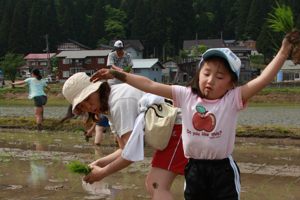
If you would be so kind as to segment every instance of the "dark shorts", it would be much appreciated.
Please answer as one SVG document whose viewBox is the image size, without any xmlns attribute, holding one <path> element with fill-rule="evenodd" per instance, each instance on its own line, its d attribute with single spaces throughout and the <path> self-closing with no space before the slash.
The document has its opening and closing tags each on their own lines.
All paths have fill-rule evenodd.
<svg viewBox="0 0 300 200">
<path fill-rule="evenodd" d="M 47 96 L 43 96 L 45 95 L 41 96 L 38 96 L 34 97 L 34 101 L 35 107 L 43 107 L 43 104 L 44 106 L 47 102 Z"/>
<path fill-rule="evenodd" d="M 108 118 L 103 115 L 101 115 L 101 117 L 102 121 L 97 123 L 98 126 L 106 127 L 110 127 Z"/>
<path fill-rule="evenodd" d="M 238 167 L 231 157 L 220 160 L 202 160 L 194 159 L 190 158 L 188 163 L 186 166 L 185 171 L 186 187 L 184 193 L 185 200 L 240 200 L 240 172 Z"/>
</svg>

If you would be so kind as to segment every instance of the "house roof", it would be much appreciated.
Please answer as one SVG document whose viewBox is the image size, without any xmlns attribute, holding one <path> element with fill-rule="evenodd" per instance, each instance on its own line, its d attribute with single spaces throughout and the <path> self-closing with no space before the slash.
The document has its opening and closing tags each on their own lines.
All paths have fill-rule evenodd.
<svg viewBox="0 0 300 200">
<path fill-rule="evenodd" d="M 69 38 L 67 40 L 85 49 L 91 49 L 91 48 L 84 45 L 76 41 Z"/>
<path fill-rule="evenodd" d="M 189 50 L 193 47 L 191 46 L 199 45 L 208 46 L 212 48 L 220 48 L 225 46 L 225 44 L 223 40 L 224 39 L 208 39 L 206 40 L 185 40 L 183 44 L 183 50 Z"/>
<path fill-rule="evenodd" d="M 110 50 L 81 50 L 79 51 L 63 51 L 56 56 L 57 57 L 64 57 L 68 59 L 83 59 L 87 57 L 99 57 L 108 56 L 108 54 L 112 51 Z"/>
<path fill-rule="evenodd" d="M 171 60 L 166 61 L 163 63 L 161 64 L 165 64 L 170 62 L 174 63 L 177 63 L 178 65 L 179 61 L 171 59 Z"/>
<path fill-rule="evenodd" d="M 294 61 L 289 60 L 286 60 L 285 63 L 284 63 L 282 68 L 280 69 L 285 70 L 299 70 L 300 69 L 300 65 L 298 64 L 296 65 L 292 62 Z"/>
<path fill-rule="evenodd" d="M 235 40 L 224 40 L 224 43 L 227 44 L 233 44 L 237 41 Z"/>
<path fill-rule="evenodd" d="M 223 48 L 228 48 L 233 52 L 241 52 L 244 51 L 242 52 L 248 51 L 252 51 L 247 47 L 249 46 L 227 46 Z"/>
<path fill-rule="evenodd" d="M 33 59 L 45 59 L 46 61 L 47 57 L 47 53 L 31 53 L 29 54 L 22 59 L 28 59 L 26 60 Z M 55 54 L 56 53 L 51 53 L 49 55 L 51 59 Z"/>
<path fill-rule="evenodd" d="M 165 68 L 158 62 L 158 58 L 153 58 L 155 59 L 133 59 L 133 67 L 131 68 L 141 68 L 139 69 L 146 68 L 150 68 L 156 64 L 157 64 L 163 69 Z"/>
</svg>

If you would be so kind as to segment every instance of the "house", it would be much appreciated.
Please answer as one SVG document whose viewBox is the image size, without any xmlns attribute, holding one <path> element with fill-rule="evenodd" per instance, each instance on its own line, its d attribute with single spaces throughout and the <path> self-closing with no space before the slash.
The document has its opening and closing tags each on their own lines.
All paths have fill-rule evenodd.
<svg viewBox="0 0 300 200">
<path fill-rule="evenodd" d="M 256 41 L 254 40 L 243 40 L 241 41 L 236 41 L 236 46 L 245 46 L 249 48 L 251 52 L 250 56 L 251 55 L 259 55 L 259 54 L 256 49 Z"/>
<path fill-rule="evenodd" d="M 142 59 L 143 57 L 143 50 L 144 48 L 140 41 L 141 40 L 122 40 L 124 43 L 125 47 L 125 51 L 131 53 L 133 59 Z M 115 44 L 113 43 L 117 40 L 111 40 L 110 42 L 109 40 L 109 45 L 112 46 Z"/>
<path fill-rule="evenodd" d="M 223 39 L 209 39 L 207 40 L 188 40 L 184 41 L 184 50 L 190 50 L 190 52 L 193 48 L 193 44 L 195 47 L 195 44 L 200 45 L 208 46 L 212 48 L 228 48 L 240 58 L 242 63 L 240 74 L 239 81 L 243 83 L 247 82 L 253 79 L 253 76 L 254 72 L 257 73 L 256 70 L 253 70 L 250 62 L 250 58 L 247 56 L 251 54 L 251 50 L 246 46 L 237 46 L 233 45 L 235 44 L 234 40 L 230 41 L 226 40 L 226 44 Z M 184 59 L 183 63 L 179 64 L 179 69 L 178 76 L 177 78 L 179 83 L 186 83 L 190 81 L 194 75 L 201 59 L 202 55 L 198 55 L 200 56 L 194 58 L 190 57 L 188 59 Z"/>
<path fill-rule="evenodd" d="M 175 82 L 175 80 L 178 70 L 178 66 L 179 62 L 176 60 L 169 60 L 167 61 L 163 63 L 162 62 L 162 67 L 163 65 L 164 69 L 162 69 L 162 81 L 165 83 Z"/>
<path fill-rule="evenodd" d="M 44 53 L 31 53 L 26 56 L 22 59 L 26 60 L 26 65 L 23 66 L 18 68 L 18 74 L 20 77 L 24 77 L 24 78 L 28 76 L 27 74 L 30 73 L 31 75 L 31 71 L 36 68 L 39 69 L 42 76 L 48 75 L 50 72 L 50 62 L 53 58 L 55 54 L 56 53 L 48 53 L 50 54 Z"/>
<path fill-rule="evenodd" d="M 78 42 L 71 39 L 66 39 L 68 40 L 59 45 L 57 45 L 57 54 L 63 51 L 73 51 L 86 50 L 90 50 L 92 49 Z"/>
<path fill-rule="evenodd" d="M 57 55 L 55 56 L 59 58 L 59 79 L 63 81 L 67 79 L 72 75 L 78 72 L 85 72 L 89 75 L 91 75 L 96 71 L 102 68 L 107 68 L 106 63 L 107 65 L 107 60 L 108 54 L 112 51 L 110 50 L 83 50 L 79 51 L 63 51 Z"/>
<path fill-rule="evenodd" d="M 295 65 L 292 60 L 286 60 L 283 66 L 277 75 L 277 82 L 286 81 L 300 81 L 300 66 L 299 64 Z"/>
<path fill-rule="evenodd" d="M 153 81 L 161 83 L 162 81 L 162 69 L 164 69 L 164 67 L 158 62 L 158 58 L 153 58 L 155 59 L 133 59 L 133 62 L 132 73 L 135 74 L 147 77 Z"/>
</svg>

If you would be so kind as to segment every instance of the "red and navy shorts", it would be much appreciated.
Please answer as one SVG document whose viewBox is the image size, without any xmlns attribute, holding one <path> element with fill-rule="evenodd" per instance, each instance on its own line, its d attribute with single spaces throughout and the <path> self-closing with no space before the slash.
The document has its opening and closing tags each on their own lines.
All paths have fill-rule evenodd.
<svg viewBox="0 0 300 200">
<path fill-rule="evenodd" d="M 182 175 L 184 175 L 184 170 L 188 160 L 184 155 L 182 143 L 182 136 L 181 138 L 182 130 L 182 125 L 174 125 L 173 131 L 168 146 L 163 151 L 157 150 L 156 151 L 153 158 L 152 163 L 152 167 L 156 167 L 176 172 Z"/>
</svg>

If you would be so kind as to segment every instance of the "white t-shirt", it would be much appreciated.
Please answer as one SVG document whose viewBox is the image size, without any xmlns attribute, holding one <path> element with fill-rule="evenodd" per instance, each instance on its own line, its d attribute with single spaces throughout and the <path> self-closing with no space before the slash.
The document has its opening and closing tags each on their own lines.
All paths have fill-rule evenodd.
<svg viewBox="0 0 300 200">
<path fill-rule="evenodd" d="M 193 94 L 190 87 L 185 87 L 176 85 L 172 85 L 172 93 L 174 106 L 182 109 L 182 123 L 183 127 L 182 129 L 183 147 L 186 158 L 205 159 L 223 159 L 228 157 L 232 154 L 234 146 L 238 111 L 245 109 L 248 103 L 246 101 L 243 105 L 241 93 L 241 87 L 229 91 L 220 99 L 212 100 L 202 99 L 197 95 Z"/>
<path fill-rule="evenodd" d="M 121 84 L 113 85 L 112 84 L 108 102 L 109 106 L 109 110 L 108 115 L 106 115 L 109 120 L 112 132 L 120 137 L 124 134 L 128 132 L 133 130 L 134 123 L 139 113 L 138 108 L 138 103 L 139 101 L 145 93 L 144 92 L 124 83 Z"/>
</svg>

